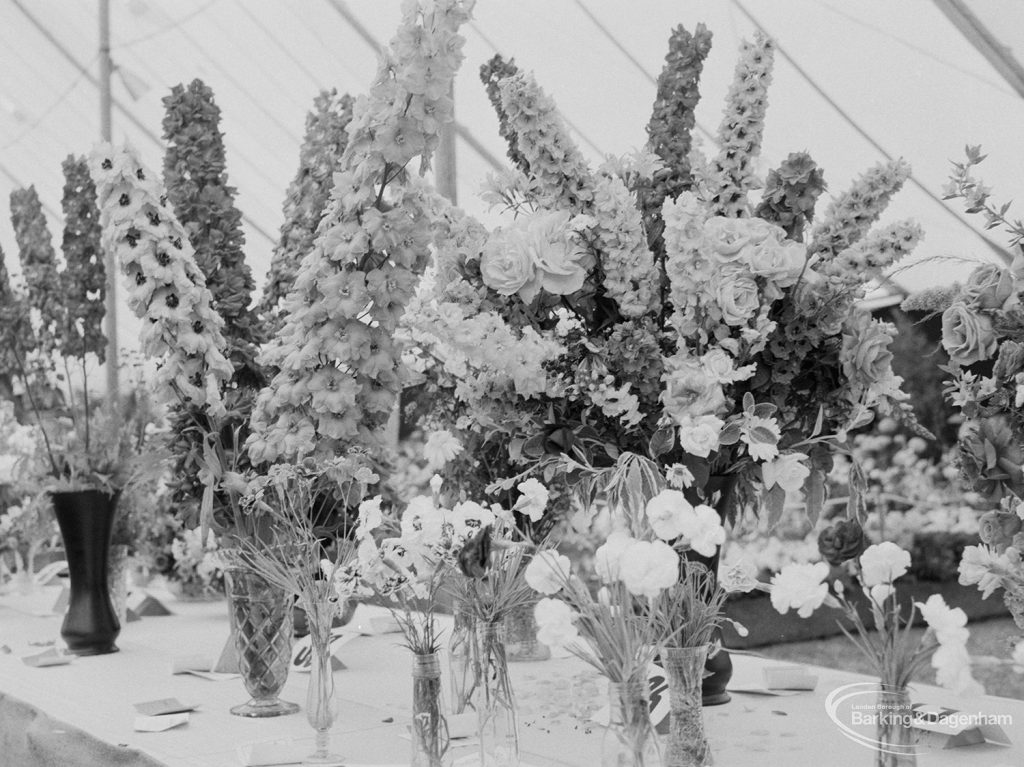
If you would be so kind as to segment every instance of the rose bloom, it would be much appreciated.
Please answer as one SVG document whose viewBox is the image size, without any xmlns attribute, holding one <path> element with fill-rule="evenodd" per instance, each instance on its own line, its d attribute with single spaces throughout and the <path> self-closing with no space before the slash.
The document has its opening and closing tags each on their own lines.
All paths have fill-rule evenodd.
<svg viewBox="0 0 1024 767">
<path fill-rule="evenodd" d="M 964 287 L 964 292 L 970 304 L 981 309 L 999 309 L 1006 308 L 1011 298 L 1015 298 L 1013 274 L 1009 270 L 993 264 L 985 264 L 976 268 L 969 276 Z"/>
<path fill-rule="evenodd" d="M 540 642 L 552 648 L 563 647 L 573 642 L 579 638 L 579 633 L 573 622 L 575 614 L 565 602 L 556 599 L 544 598 L 535 605 L 534 616 L 538 627 L 537 638 Z"/>
<path fill-rule="evenodd" d="M 688 417 L 679 424 L 678 434 L 681 448 L 686 452 L 697 457 L 706 458 L 719 447 L 719 438 L 724 423 L 721 419 L 710 415 L 697 418 Z"/>
<path fill-rule="evenodd" d="M 750 241 L 747 222 L 741 219 L 716 216 L 710 218 L 705 222 L 703 232 L 705 239 L 720 261 L 730 261 L 738 258 L 742 250 Z"/>
<path fill-rule="evenodd" d="M 612 583 L 620 579 L 620 566 L 623 555 L 636 541 L 628 533 L 617 531 L 610 534 L 606 542 L 596 549 L 594 565 L 596 573 L 603 583 Z"/>
<path fill-rule="evenodd" d="M 852 381 L 858 381 L 869 384 L 884 380 L 891 374 L 892 351 L 888 348 L 892 340 L 889 329 L 884 325 L 871 319 L 870 315 L 865 312 L 860 314 L 844 329 L 839 359 L 846 377 Z"/>
<path fill-rule="evenodd" d="M 886 541 L 868 547 L 860 557 L 861 578 L 865 586 L 869 588 L 882 583 L 891 583 L 906 573 L 911 563 L 911 554 L 892 542 Z"/>
<path fill-rule="evenodd" d="M 779 243 L 769 239 L 745 251 L 748 266 L 753 275 L 767 279 L 779 287 L 790 287 L 795 283 L 806 263 L 806 247 L 796 242 Z"/>
<path fill-rule="evenodd" d="M 480 262 L 481 277 L 484 284 L 498 293 L 507 296 L 515 294 L 535 277 L 535 269 L 533 260 L 527 250 L 512 246 L 502 231 L 498 230 L 488 240 L 484 247 Z"/>
<path fill-rule="evenodd" d="M 769 489 L 775 485 L 779 485 L 787 494 L 795 494 L 800 492 L 806 479 L 810 474 L 810 470 L 804 463 L 809 457 L 804 453 L 788 453 L 781 455 L 776 459 L 767 461 L 761 465 L 762 479 L 765 487 Z"/>
<path fill-rule="evenodd" d="M 990 546 L 998 553 L 1002 553 L 1012 542 L 1014 537 L 1024 526 L 1024 522 L 1014 513 L 995 510 L 986 513 L 979 519 L 979 536 L 982 542 Z"/>
<path fill-rule="evenodd" d="M 703 556 L 710 557 L 714 555 L 717 548 L 725 542 L 725 531 L 721 523 L 721 519 L 718 513 L 714 508 L 701 504 L 682 514 L 681 525 L 682 533 L 692 549 Z"/>
<path fill-rule="evenodd" d="M 823 562 L 787 565 L 771 579 L 771 604 L 781 614 L 787 613 L 789 609 L 796 609 L 800 618 L 807 618 L 824 603 L 828 595 L 828 585 L 823 581 L 829 575 L 829 566 Z"/>
<path fill-rule="evenodd" d="M 669 545 L 659 540 L 654 541 L 635 541 L 622 555 L 620 561 L 620 576 L 628 591 L 633 595 L 654 598 L 677 582 L 679 575 L 679 556 Z"/>
<path fill-rule="evenodd" d="M 686 359 L 682 361 L 668 361 L 669 367 L 662 376 L 664 387 L 661 397 L 665 410 L 679 425 L 687 419 L 706 415 L 714 415 L 725 406 L 726 402 L 721 385 L 706 373 L 701 363 L 693 359 Z"/>
<path fill-rule="evenodd" d="M 518 292 L 526 303 L 532 302 L 541 288 L 550 293 L 558 295 L 568 295 L 581 289 L 593 259 L 585 247 L 568 227 L 570 213 L 556 210 L 536 213 L 521 219 L 509 230 L 509 246 L 531 256 L 536 271 L 534 279 L 525 283 Z"/>
<path fill-rule="evenodd" d="M 525 569 L 524 574 L 525 581 L 531 588 L 540 593 L 550 595 L 559 592 L 568 580 L 570 573 L 571 565 L 568 557 L 551 550 L 545 550 L 533 557 Z"/>
<path fill-rule="evenodd" d="M 735 272 L 731 274 L 723 273 L 715 289 L 716 301 L 722 313 L 722 321 L 726 324 L 732 326 L 744 325 L 760 308 L 760 295 L 756 282 L 750 277 Z"/>
<path fill-rule="evenodd" d="M 942 345 L 954 363 L 964 366 L 990 358 L 995 354 L 997 347 L 997 339 L 991 321 L 987 316 L 973 312 L 963 302 L 956 302 L 942 313 Z"/>
<path fill-rule="evenodd" d="M 657 537 L 666 541 L 671 541 L 683 534 L 684 528 L 684 514 L 693 514 L 693 507 L 686 499 L 681 491 L 669 489 L 660 492 L 646 503 L 646 514 L 648 521 Z"/>
<path fill-rule="evenodd" d="M 999 570 L 1005 566 L 1004 560 L 988 547 L 983 545 L 965 547 L 958 568 L 959 576 L 958 581 L 961 586 L 976 585 L 983 594 L 983 598 L 987 598 L 997 589 L 1003 587 L 1003 577 Z"/>
</svg>

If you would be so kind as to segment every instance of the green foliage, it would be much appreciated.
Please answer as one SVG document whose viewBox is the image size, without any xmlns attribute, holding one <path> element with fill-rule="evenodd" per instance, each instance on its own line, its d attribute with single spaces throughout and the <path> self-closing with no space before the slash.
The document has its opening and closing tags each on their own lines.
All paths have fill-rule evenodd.
<svg viewBox="0 0 1024 767">
<path fill-rule="evenodd" d="M 943 392 L 946 375 L 942 368 L 949 363 L 947 355 L 939 342 L 929 338 L 928 334 L 907 315 L 901 312 L 894 312 L 893 321 L 898 331 L 890 346 L 893 355 L 892 366 L 894 373 L 904 378 L 903 390 L 908 394 L 918 422 L 936 437 L 944 449 L 956 443 L 958 428 L 949 421 L 955 411 L 945 400 Z"/>
<path fill-rule="evenodd" d="M 96 189 L 89 172 L 86 159 L 69 156 L 62 164 L 65 177 L 64 193 L 62 205 L 65 221 L 62 246 L 66 266 L 61 274 L 61 286 L 67 319 L 60 327 L 60 350 L 64 356 L 82 359 L 89 352 L 95 353 L 101 363 L 105 361 L 106 339 L 101 328 L 105 310 L 105 266 L 100 242 L 101 234 Z"/>
<path fill-rule="evenodd" d="M 12 379 L 19 374 L 18 359 L 24 360 L 26 354 L 35 348 L 35 337 L 29 322 L 28 309 L 22 297 L 15 293 L 11 284 L 2 249 L 0 249 L 0 384 L 5 390 L 10 388 Z"/>
<path fill-rule="evenodd" d="M 280 305 L 293 284 L 301 260 L 313 247 L 316 231 L 330 198 L 334 173 L 341 168 L 340 161 L 348 141 L 347 126 L 352 116 L 353 99 L 347 94 L 339 96 L 336 90 L 323 91 L 315 98 L 313 108 L 307 115 L 304 140 L 300 149 L 299 168 L 288 189 L 283 208 L 285 220 L 280 229 L 280 239 L 274 250 L 269 273 L 258 310 L 272 331 L 281 325 Z"/>
<path fill-rule="evenodd" d="M 37 309 L 41 316 L 41 325 L 38 336 L 39 346 L 44 353 L 52 351 L 56 346 L 59 330 L 64 325 L 65 309 L 55 255 L 50 234 L 38 195 L 33 185 L 26 189 L 14 190 L 10 197 L 12 220 L 23 274 L 28 290 L 28 301 L 31 307 Z"/>
</svg>

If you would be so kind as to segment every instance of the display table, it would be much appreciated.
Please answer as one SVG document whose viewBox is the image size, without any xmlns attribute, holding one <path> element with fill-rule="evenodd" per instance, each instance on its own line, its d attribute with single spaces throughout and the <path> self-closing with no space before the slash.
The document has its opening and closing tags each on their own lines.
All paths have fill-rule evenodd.
<svg viewBox="0 0 1024 767">
<path fill-rule="evenodd" d="M 238 745 L 259 741 L 303 740 L 312 752 L 312 732 L 303 713 L 270 719 L 246 719 L 229 715 L 229 707 L 247 699 L 241 680 L 209 681 L 188 675 L 170 675 L 172 657 L 197 654 L 218 655 L 229 632 L 226 604 L 168 602 L 174 616 L 145 618 L 124 626 L 118 642 L 120 653 L 75 659 L 70 665 L 34 669 L 21 661 L 21 656 L 40 650 L 32 644 L 58 638 L 60 618 L 32 615 L 25 600 L 0 600 L 0 642 L 12 651 L 0 656 L 0 763 L 6 767 L 117 765 L 181 767 L 226 767 L 239 764 Z M 844 736 L 825 712 L 825 696 L 840 685 L 867 680 L 855 674 L 812 668 L 820 677 L 816 690 L 783 697 L 736 694 L 728 705 L 705 709 L 706 725 L 718 767 L 740 767 L 753 764 L 819 767 L 823 765 L 871 765 L 873 753 Z M 411 659 L 398 634 L 354 638 L 339 651 L 347 668 L 336 673 L 340 715 L 332 733 L 332 745 L 351 765 L 408 764 L 409 741 L 404 738 L 411 700 Z M 605 686 L 590 668 L 572 657 L 511 665 L 519 705 L 524 765 L 599 765 L 603 727 L 578 717 L 605 702 Z M 1010 718 L 1006 731 L 1015 742 L 1011 747 L 982 744 L 965 748 L 930 751 L 920 757 L 919 765 L 1021 766 L 1024 762 L 1024 702 L 987 696 L 961 702 L 938 688 L 917 686 L 913 700 Z M 170 697 L 201 704 L 187 725 L 161 733 L 134 732 L 135 703 Z M 776 664 L 748 655 L 734 656 L 735 684 L 760 681 L 763 667 Z M 307 676 L 291 673 L 282 698 L 304 704 Z M 372 608 L 361 607 L 352 624 L 358 624 Z M 53 602 L 53 594 L 39 595 L 37 605 Z M 456 758 L 473 752 L 464 746 L 454 751 Z"/>
</svg>

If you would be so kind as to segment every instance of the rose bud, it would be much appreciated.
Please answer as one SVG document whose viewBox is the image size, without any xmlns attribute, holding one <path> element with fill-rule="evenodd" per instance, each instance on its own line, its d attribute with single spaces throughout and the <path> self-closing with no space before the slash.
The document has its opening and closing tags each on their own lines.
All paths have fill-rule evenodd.
<svg viewBox="0 0 1024 767">
<path fill-rule="evenodd" d="M 999 554 L 1009 545 L 1016 534 L 1021 531 L 1024 524 L 1016 514 L 1002 511 L 990 511 L 982 516 L 979 521 L 979 535 L 983 543 L 993 547 Z"/>
<path fill-rule="evenodd" d="M 861 526 L 856 520 L 843 520 L 831 526 L 822 530 L 818 537 L 818 549 L 826 561 L 833 566 L 837 566 L 848 560 L 858 557 L 866 548 L 865 536 Z"/>
</svg>

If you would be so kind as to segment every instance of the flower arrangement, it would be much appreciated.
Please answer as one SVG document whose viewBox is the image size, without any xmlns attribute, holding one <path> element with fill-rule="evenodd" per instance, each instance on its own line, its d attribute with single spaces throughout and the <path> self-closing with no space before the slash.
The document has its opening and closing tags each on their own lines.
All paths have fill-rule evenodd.
<svg viewBox="0 0 1024 767">
<path fill-rule="evenodd" d="M 910 172 L 899 160 L 871 169 L 831 203 L 812 228 L 813 202 L 825 188 L 821 172 L 807 155 L 792 155 L 769 176 L 760 206 L 751 205 L 746 194 L 760 183 L 751 172 L 759 151 L 774 45 L 763 36 L 744 44 L 717 138 L 720 150 L 707 160 L 671 131 L 688 132 L 700 69 L 709 44 L 706 30 L 692 36 L 680 28 L 673 33 L 646 150 L 591 169 L 573 144 L 551 98 L 510 62 L 492 62 L 485 71 L 516 170 L 490 178 L 487 199 L 505 208 L 506 221 L 491 232 L 458 209 L 443 209 L 435 226 L 436 272 L 433 286 L 406 316 L 433 409 L 427 424 L 436 431 L 454 424 L 462 450 L 445 468 L 449 477 L 471 477 L 514 507 L 523 478 L 567 476 L 585 501 L 617 484 L 630 487 L 618 496 L 640 508 L 671 481 L 714 503 L 709 478 L 728 474 L 737 485 L 733 513 L 758 501 L 776 519 L 788 499 L 804 492 L 812 518 L 821 509 L 832 452 L 844 449 L 848 432 L 871 421 L 875 411 L 907 419 L 909 410 L 890 365 L 893 328 L 855 309 L 866 285 L 917 244 L 921 229 L 911 222 L 870 229 Z M 642 486 L 632 457 L 650 464 L 651 485 Z"/>
<path fill-rule="evenodd" d="M 173 560 L 173 572 L 168 578 L 169 587 L 188 598 L 200 598 L 224 594 L 224 571 L 227 564 L 212 532 L 208 531 L 205 541 L 200 528 L 186 529 L 181 530 L 171 543 L 170 550 Z"/>
<path fill-rule="evenodd" d="M 831 592 L 827 581 L 830 571 L 827 563 L 793 564 L 786 567 L 771 580 L 771 602 L 780 615 L 795 609 L 800 617 L 806 618 L 823 605 L 841 610 L 854 626 L 853 634 L 843 626 L 843 631 L 864 657 L 870 661 L 882 684 L 898 689 L 904 689 L 928 660 L 936 670 L 938 683 L 962 694 L 979 693 L 980 685 L 972 678 L 966 644 L 969 633 L 966 627 L 966 615 L 961 608 L 949 608 L 940 595 L 933 595 L 925 602 L 900 605 L 894 583 L 907 573 L 911 565 L 911 554 L 890 541 L 870 545 L 856 560 L 857 580 L 869 604 L 874 631 L 869 629 L 840 581 L 835 581 Z M 915 611 L 920 611 L 930 630 L 920 637 L 911 632 Z"/>
</svg>

